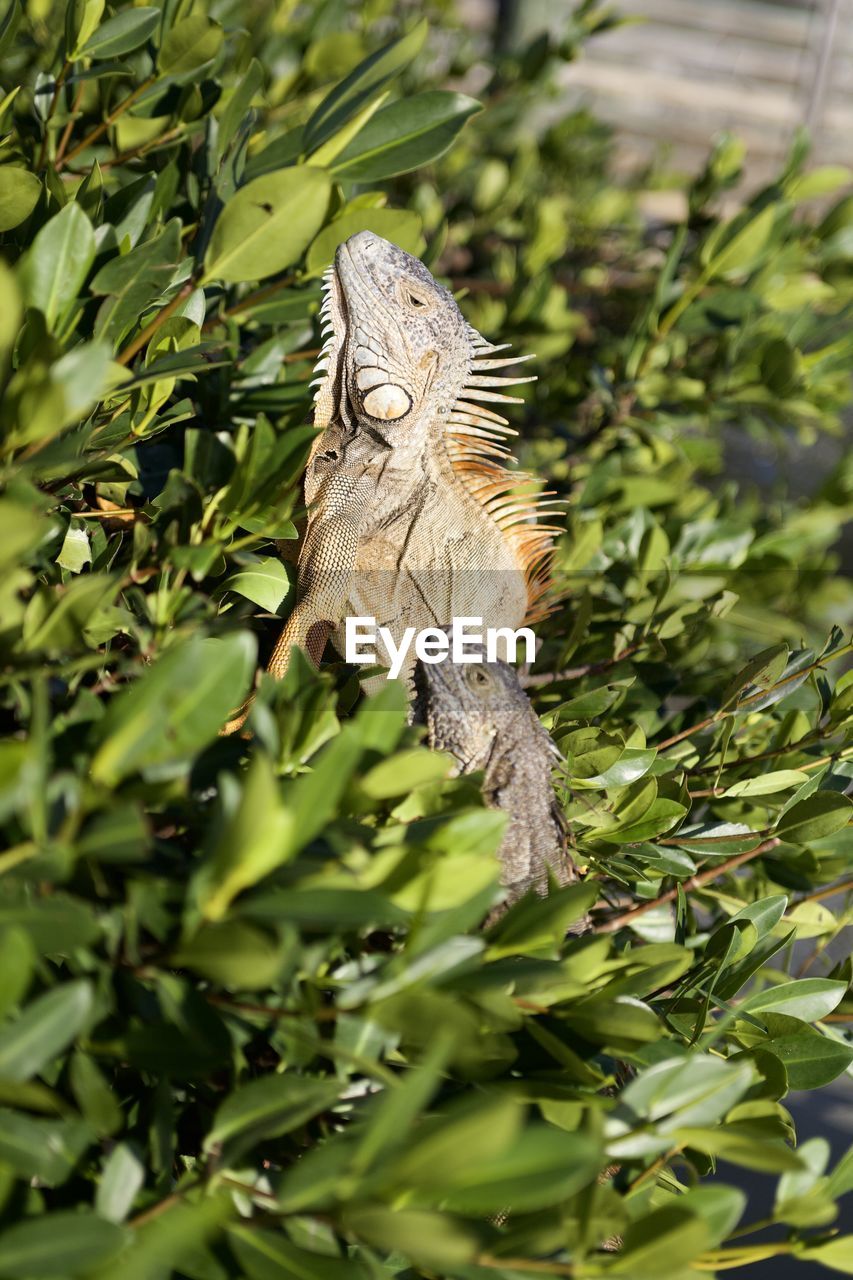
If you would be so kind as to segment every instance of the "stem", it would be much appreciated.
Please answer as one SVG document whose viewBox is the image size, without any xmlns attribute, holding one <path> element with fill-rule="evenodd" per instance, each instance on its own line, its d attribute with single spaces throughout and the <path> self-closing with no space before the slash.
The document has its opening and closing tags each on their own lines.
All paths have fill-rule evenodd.
<svg viewBox="0 0 853 1280">
<path fill-rule="evenodd" d="M 18 865 L 37 855 L 39 851 L 38 845 L 33 841 L 26 841 L 8 850 L 0 856 L 0 876 Z"/>
<path fill-rule="evenodd" d="M 610 933 L 632 923 L 635 919 L 661 905 L 674 900 L 678 896 L 679 888 L 688 893 L 702 888 L 707 884 L 747 862 L 768 852 L 780 844 L 780 839 L 775 837 L 762 842 L 752 849 L 732 857 L 682 882 L 653 899 L 638 905 L 618 916 L 603 922 L 595 927 L 594 932 L 601 933 Z"/>
<path fill-rule="evenodd" d="M 185 131 L 185 126 L 181 125 L 174 128 L 145 143 L 140 144 L 112 158 L 101 163 L 101 169 L 106 170 L 123 164 L 131 160 L 145 155 L 161 146 L 166 145 L 180 137 Z"/>
<path fill-rule="evenodd" d="M 735 714 L 749 708 L 751 704 L 759 701 L 772 691 L 777 690 L 823 666 L 825 661 L 833 660 L 853 651 L 853 642 L 831 654 L 827 659 L 817 659 L 803 668 L 777 681 L 767 689 L 760 689 L 739 702 L 720 708 L 710 716 L 656 745 L 658 750 L 662 750 L 716 723 L 729 714 Z"/>
<path fill-rule="evenodd" d="M 251 292 L 237 303 L 228 308 L 219 315 L 211 317 L 203 326 L 203 333 L 225 320 L 236 315 L 276 294 L 279 290 L 291 286 L 295 281 L 295 277 L 287 276 L 281 280 L 263 288 Z"/>
<path fill-rule="evenodd" d="M 79 143 L 63 156 L 57 155 L 55 166 L 58 172 L 67 163 L 98 140 L 109 128 L 138 98 L 145 91 L 154 83 L 155 77 L 151 76 L 141 83 L 126 97 L 120 102 L 114 110 Z"/>
<path fill-rule="evenodd" d="M 474 1262 L 477 1266 L 491 1269 L 528 1271 L 547 1275 L 571 1277 L 575 1274 L 574 1264 L 550 1262 L 514 1257 L 497 1256 L 489 1253 L 484 1253 L 475 1257 Z"/>
<path fill-rule="evenodd" d="M 116 363 L 126 366 L 147 343 L 159 329 L 174 313 L 185 299 L 192 293 L 196 286 L 196 280 L 192 279 L 185 283 L 171 301 L 162 308 L 152 320 L 122 352 L 116 356 Z"/>
<path fill-rule="evenodd" d="M 62 134 L 56 153 L 54 162 L 56 166 L 61 166 L 71 135 L 76 117 L 84 92 L 84 83 L 81 83 L 78 87 L 73 100 L 69 117 Z"/>
<path fill-rule="evenodd" d="M 643 647 L 643 642 L 638 642 L 629 646 L 609 659 L 572 668 L 566 668 L 558 672 L 521 676 L 520 681 L 523 688 L 540 687 L 556 682 L 600 673 L 613 667 Z"/>
<path fill-rule="evenodd" d="M 853 889 L 853 877 L 841 881 L 835 884 L 823 887 L 801 896 L 796 899 L 793 905 L 798 905 L 803 902 L 820 900 L 832 896 L 837 893 L 845 892 Z"/>
<path fill-rule="evenodd" d="M 186 1192 L 200 1185 L 201 1180 L 197 1179 L 180 1189 L 173 1192 L 161 1201 L 132 1218 L 128 1225 L 134 1229 L 156 1218 L 183 1200 Z"/>
</svg>

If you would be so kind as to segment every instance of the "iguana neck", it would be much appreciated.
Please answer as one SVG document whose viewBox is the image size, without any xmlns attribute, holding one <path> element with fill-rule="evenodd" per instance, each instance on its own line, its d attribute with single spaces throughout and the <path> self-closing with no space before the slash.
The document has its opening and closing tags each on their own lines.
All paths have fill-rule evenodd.
<svg viewBox="0 0 853 1280">
<path fill-rule="evenodd" d="M 565 867 L 565 839 L 562 825 L 558 817 L 551 782 L 551 772 L 554 759 L 550 745 L 536 730 L 519 742 L 513 737 L 494 740 L 484 771 L 483 795 L 488 804 L 507 813 L 509 819 L 501 848 L 505 884 L 520 893 L 532 887 L 543 889 L 547 886 L 548 867 L 552 868 L 558 879 L 562 878 Z"/>
</svg>

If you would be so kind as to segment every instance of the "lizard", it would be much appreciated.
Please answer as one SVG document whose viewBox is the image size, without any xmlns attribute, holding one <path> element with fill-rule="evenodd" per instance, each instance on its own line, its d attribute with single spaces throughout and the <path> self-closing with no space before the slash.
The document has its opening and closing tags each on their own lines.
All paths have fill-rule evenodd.
<svg viewBox="0 0 853 1280">
<path fill-rule="evenodd" d="M 305 480 L 307 526 L 297 565 L 297 601 L 269 659 L 268 670 L 276 679 L 285 675 L 292 646 L 299 645 L 318 665 L 328 639 L 344 655 L 346 616 L 367 616 L 388 629 L 397 641 L 408 625 L 420 630 L 459 616 L 480 617 L 488 627 L 521 627 L 549 613 L 550 566 L 557 527 L 547 519 L 558 506 L 531 475 L 511 469 L 507 437 L 519 434 L 490 405 L 522 401 L 505 393 L 505 386 L 534 378 L 495 375 L 494 371 L 531 358 L 504 355 L 510 344 L 492 345 L 464 318 L 452 294 L 438 283 L 420 260 L 372 232 L 358 232 L 338 247 L 333 265 L 325 274 L 320 312 L 324 341 L 315 371 L 314 423 L 320 430 L 309 456 Z M 247 713 L 245 709 L 225 730 L 239 728 Z M 413 656 L 402 676 L 410 684 Z"/>
<path fill-rule="evenodd" d="M 567 852 L 567 824 L 551 785 L 551 772 L 562 756 L 536 715 L 514 668 L 504 661 L 483 662 L 485 647 L 471 644 L 471 652 L 480 661 L 418 663 L 414 672 L 414 721 L 425 726 L 428 746 L 451 754 L 460 774 L 483 770 L 483 795 L 487 806 L 507 812 L 508 820 L 500 848 L 501 882 L 507 891 L 506 902 L 497 910 L 501 912 L 531 889 L 544 896 L 548 892 L 549 877 L 564 885 L 580 878 Z M 588 922 L 582 921 L 571 932 L 581 932 Z"/>
</svg>

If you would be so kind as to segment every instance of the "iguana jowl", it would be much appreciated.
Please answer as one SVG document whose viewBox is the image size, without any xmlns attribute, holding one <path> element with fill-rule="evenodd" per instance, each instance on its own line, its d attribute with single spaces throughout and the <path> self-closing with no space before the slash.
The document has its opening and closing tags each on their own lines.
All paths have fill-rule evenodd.
<svg viewBox="0 0 853 1280">
<path fill-rule="evenodd" d="M 414 673 L 416 722 L 426 725 L 429 746 L 452 754 L 461 773 L 483 770 L 483 795 L 488 806 L 508 813 L 508 822 L 500 848 L 501 882 L 508 889 L 507 900 L 510 905 L 530 889 L 546 895 L 550 873 L 561 885 L 577 879 L 577 872 L 567 852 L 566 824 L 551 784 L 552 769 L 562 757 L 535 714 L 513 667 L 501 661 L 455 664 L 448 660 L 433 664 L 418 663 Z M 484 649 L 469 645 L 471 654 L 484 656 Z"/>
<path fill-rule="evenodd" d="M 504 384 L 531 379 L 494 377 L 494 370 L 527 358 L 494 355 L 506 348 L 490 345 L 464 319 L 452 295 L 435 281 L 420 261 L 371 232 L 361 232 L 340 246 L 326 280 L 322 316 L 326 340 L 319 362 L 314 423 L 324 429 L 311 453 L 304 485 L 309 521 L 298 564 L 298 600 L 269 661 L 269 672 L 280 677 L 286 669 L 291 646 L 300 645 L 318 662 L 329 634 L 339 652 L 345 651 L 344 619 L 349 616 L 371 616 L 398 640 L 407 625 L 420 630 L 463 615 L 482 618 L 485 626 L 516 628 L 543 615 L 555 527 L 542 522 L 550 504 L 530 476 L 507 469 L 506 436 L 517 434 L 488 406 L 494 402 L 519 402 L 501 391 Z"/>
</svg>

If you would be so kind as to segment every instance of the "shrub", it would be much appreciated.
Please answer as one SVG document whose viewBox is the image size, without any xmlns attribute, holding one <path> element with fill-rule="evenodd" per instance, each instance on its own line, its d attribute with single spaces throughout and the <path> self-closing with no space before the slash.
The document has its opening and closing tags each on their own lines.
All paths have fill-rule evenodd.
<svg viewBox="0 0 853 1280">
<path fill-rule="evenodd" d="M 2 420 L 2 704 L 8 732 L 0 748 L 0 1189 L 0 1276 L 334 1280 L 338 1277 L 690 1276 L 783 1254 L 842 1273 L 853 1268 L 852 1238 L 834 1235 L 838 1199 L 853 1188 L 852 1156 L 830 1168 L 822 1139 L 796 1146 L 785 1092 L 822 1087 L 849 1067 L 850 965 L 824 959 L 849 917 L 851 686 L 840 619 L 850 600 L 831 547 L 850 504 L 851 470 L 843 462 L 812 499 L 766 501 L 720 477 L 722 427 L 777 442 L 836 431 L 850 399 L 851 198 L 815 215 L 809 202 L 846 184 L 846 170 L 807 171 L 800 142 L 780 179 L 726 219 L 718 201 L 741 167 L 737 143 L 723 138 L 687 194 L 685 222 L 649 229 L 637 210 L 637 181 L 614 180 L 603 128 L 555 99 L 554 73 L 611 20 L 585 0 L 562 39 L 493 51 L 443 4 L 414 25 L 383 0 L 363 6 L 180 1 L 106 9 L 102 0 L 10 0 L 0 14 L 3 87 L 0 165 Z M 519 905 L 484 934 L 503 819 L 420 743 L 395 686 L 366 701 L 341 663 L 262 683 L 250 742 L 217 737 L 289 601 L 291 578 L 277 547 L 295 538 L 321 275 L 340 239 L 367 227 L 419 253 L 461 292 L 468 316 L 488 334 L 538 352 L 541 381 L 526 392 L 521 454 L 572 500 L 556 566 L 564 602 L 544 627 L 537 706 L 566 756 L 560 787 L 585 882 Z M 751 1244 L 749 1207 L 717 1161 L 776 1178 L 775 1242 Z M 596 932 L 566 939 L 566 928 L 598 902 Z M 479 82 L 485 108 L 446 84 Z"/>
</svg>

